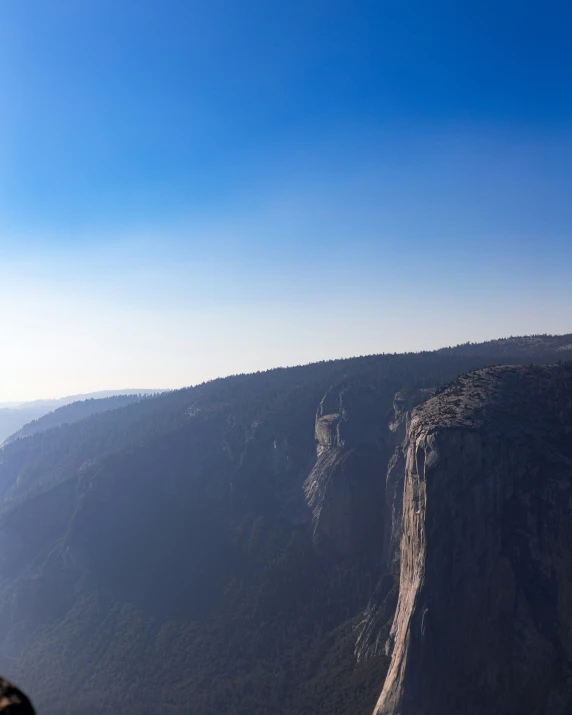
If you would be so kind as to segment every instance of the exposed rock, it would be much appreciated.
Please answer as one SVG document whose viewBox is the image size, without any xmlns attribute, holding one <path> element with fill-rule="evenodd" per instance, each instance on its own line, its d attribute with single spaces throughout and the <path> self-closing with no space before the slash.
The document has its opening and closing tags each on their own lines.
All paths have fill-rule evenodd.
<svg viewBox="0 0 572 715">
<path fill-rule="evenodd" d="M 368 386 L 352 386 L 341 390 L 330 389 L 322 400 L 317 413 L 315 431 L 317 446 L 317 460 L 304 485 L 304 492 L 312 514 L 315 547 L 328 554 L 349 555 L 364 547 L 371 548 L 378 540 L 383 528 L 379 515 L 378 505 L 384 500 L 383 470 L 388 458 L 382 406 L 375 390 Z"/>
<path fill-rule="evenodd" d="M 434 393 L 434 389 L 410 389 L 395 393 L 393 401 L 393 415 L 386 433 L 387 453 L 391 455 L 387 468 L 384 496 L 382 558 L 384 574 L 377 585 L 369 604 L 358 632 L 355 651 L 358 661 L 376 656 L 385 650 L 388 635 L 387 628 L 396 605 L 399 576 L 399 554 L 402 530 L 402 516 L 405 457 L 403 443 L 409 423 L 412 410 Z"/>
<path fill-rule="evenodd" d="M 0 617 L 0 666 L 29 692 L 42 715 L 120 712 L 148 715 L 163 712 L 200 715 L 226 711 L 355 715 L 373 712 L 391 660 L 385 651 L 397 603 L 405 467 L 410 447 L 400 448 L 416 398 L 404 387 L 441 384 L 462 373 L 491 363 L 491 358 L 428 354 L 372 357 L 232 377 L 147 400 L 16 441 L 2 449 L 0 467 Z M 461 602 L 468 597 L 442 567 L 430 591 L 456 587 Z M 436 663 L 443 664 L 449 636 L 446 628 L 436 639 Z M 522 402 L 509 421 L 518 435 L 521 415 L 540 413 L 540 407 L 522 411 Z M 567 564 L 569 548 L 549 537 L 552 552 Z M 527 545 L 530 533 L 514 509 L 507 509 Z M 454 596 L 447 605 L 458 630 L 461 618 Z M 435 622 L 431 603 L 422 623 L 429 635 Z M 449 405 L 433 417 L 447 432 Z M 548 530 L 561 527 L 541 510 L 538 517 Z M 461 505 L 462 521 L 452 521 L 462 536 L 468 507 Z M 549 589 L 541 593 L 550 615 L 554 599 Z M 564 585 L 557 596 L 566 610 L 570 603 Z M 557 668 L 565 669 L 568 651 L 560 651 Z M 441 495 L 427 487 L 429 507 Z M 544 427 L 542 445 L 558 430 Z M 449 431 L 471 432 L 470 421 Z M 429 671 L 440 689 L 442 671 Z M 415 515 L 406 503 L 406 526 Z M 467 712 L 464 702 L 448 712 Z M 478 703 L 478 688 L 472 685 L 471 698 Z M 367 609 L 365 627 L 355 628 Z M 526 667 L 522 681 L 534 681 Z M 485 385 L 483 403 L 492 401 Z M 357 632 L 359 661 L 354 659 Z M 467 564 L 462 578 L 473 573 Z"/>
<path fill-rule="evenodd" d="M 548 401 L 557 368 L 502 367 L 479 371 L 460 379 L 414 411 L 406 439 L 399 599 L 392 629 L 394 644 L 392 662 L 374 714 L 378 715 L 492 715 L 563 715 L 572 711 L 572 469 L 569 424 L 562 423 L 564 413 Z"/>
<path fill-rule="evenodd" d="M 430 398 L 435 392 L 435 388 L 426 388 L 422 389 L 412 389 L 400 391 L 395 394 L 393 401 L 393 409 L 394 413 L 393 418 L 389 425 L 389 429 L 393 437 L 393 441 L 396 447 L 400 447 L 405 437 L 411 411 L 422 402 Z"/>
<path fill-rule="evenodd" d="M 385 526 L 383 550 L 387 570 L 393 574 L 394 570 L 393 564 L 398 561 L 402 530 L 403 489 L 405 469 L 405 452 L 404 441 L 409 426 L 412 410 L 432 396 L 435 391 L 432 387 L 425 389 L 413 389 L 396 393 L 393 404 L 394 408 L 394 420 L 390 423 L 389 427 L 395 449 L 388 465 L 386 483 L 385 516 Z"/>
</svg>

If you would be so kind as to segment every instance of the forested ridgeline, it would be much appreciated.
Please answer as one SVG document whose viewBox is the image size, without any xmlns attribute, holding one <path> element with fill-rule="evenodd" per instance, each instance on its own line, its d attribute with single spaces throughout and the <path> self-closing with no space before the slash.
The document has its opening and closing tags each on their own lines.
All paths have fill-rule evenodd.
<svg viewBox="0 0 572 715">
<path fill-rule="evenodd" d="M 27 690 L 41 713 L 171 712 L 209 715 L 213 713 L 307 715 L 372 713 L 389 662 L 384 654 L 357 662 L 354 653 L 357 633 L 370 598 L 385 576 L 381 550 L 373 543 L 382 532 L 373 503 L 361 514 L 364 480 L 383 490 L 390 451 L 384 442 L 396 392 L 438 387 L 469 371 L 492 364 L 522 362 L 555 363 L 563 354 L 535 344 L 528 354 L 500 357 L 457 352 L 370 356 L 230 377 L 140 400 L 17 439 L 0 451 L 0 491 L 3 500 L 0 524 L 0 659 L 5 671 Z M 319 527 L 327 538 L 330 528 L 351 529 L 362 515 L 362 540 L 353 540 L 347 552 L 316 544 L 316 523 L 304 497 L 304 485 L 316 463 L 315 417 L 319 408 L 335 440 L 322 456 L 324 499 Z M 396 598 L 390 587 L 380 629 L 389 629 Z M 366 441 L 358 433 L 367 422 L 375 422 Z"/>
</svg>

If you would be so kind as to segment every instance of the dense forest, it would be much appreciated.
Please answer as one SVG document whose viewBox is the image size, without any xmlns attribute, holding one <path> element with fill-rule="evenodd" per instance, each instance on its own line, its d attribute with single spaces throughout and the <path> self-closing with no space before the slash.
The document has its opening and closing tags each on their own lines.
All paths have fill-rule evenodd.
<svg viewBox="0 0 572 715">
<path fill-rule="evenodd" d="M 373 595 L 384 594 L 375 638 L 387 634 L 395 605 L 395 574 L 388 571 L 378 540 L 383 530 L 383 504 L 372 510 L 370 494 L 384 495 L 387 466 L 395 445 L 390 430 L 396 393 L 438 387 L 469 371 L 493 364 L 557 362 L 563 355 L 561 338 L 521 339 L 515 357 L 487 344 L 431 353 L 369 356 L 231 377 L 101 410 L 91 404 L 85 418 L 61 425 L 56 417 L 45 418 L 0 451 L 0 661 L 4 671 L 27 690 L 43 715 L 97 712 L 265 715 L 371 714 L 388 666 L 387 655 L 356 659 L 356 638 Z M 316 413 L 335 437 L 324 437 L 322 461 L 323 504 L 312 514 L 303 488 L 317 464 Z M 550 389 L 556 417 L 569 423 L 571 404 L 558 396 L 570 392 L 570 370 L 567 366 Z M 347 548 L 317 538 L 317 529 L 348 531 L 360 520 L 360 539 L 347 540 Z"/>
<path fill-rule="evenodd" d="M 6 443 L 65 424 L 69 424 L 83 420 L 92 415 L 119 408 L 139 401 L 145 397 L 144 395 L 126 395 L 117 395 L 101 398 L 93 398 L 75 401 L 68 405 L 64 405 L 26 424 L 7 439 Z"/>
<path fill-rule="evenodd" d="M 160 393 L 162 390 L 140 390 L 127 389 L 116 391 L 108 390 L 54 399 L 41 399 L 28 402 L 0 403 L 0 447 L 6 439 L 12 440 L 50 427 L 83 419 L 93 413 L 106 411 L 138 400 L 143 396 Z M 21 431 L 25 426 L 25 432 Z"/>
</svg>

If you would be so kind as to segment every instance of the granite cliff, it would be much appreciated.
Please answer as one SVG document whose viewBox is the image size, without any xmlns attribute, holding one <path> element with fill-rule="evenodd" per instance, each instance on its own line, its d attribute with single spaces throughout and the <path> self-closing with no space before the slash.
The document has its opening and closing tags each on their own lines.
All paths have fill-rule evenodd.
<svg viewBox="0 0 572 715">
<path fill-rule="evenodd" d="M 563 715 L 572 711 L 572 367 L 566 365 L 549 367 L 500 367 L 477 371 L 459 379 L 413 412 L 404 445 L 404 481 L 399 596 L 389 642 L 393 659 L 374 715 L 524 714 Z"/>
<path fill-rule="evenodd" d="M 562 715 L 567 695 L 567 542 L 564 480 L 571 391 L 565 368 L 494 368 L 468 375 L 432 397 L 435 387 L 490 364 L 516 360 L 455 352 L 373 356 L 233 377 L 147 399 L 14 439 L 0 450 L 0 671 L 23 686 L 43 715 L 130 712 L 187 714 L 372 715 L 385 681 L 378 712 L 407 715 L 420 692 L 434 713 L 472 712 L 453 699 L 473 666 L 483 673 L 466 688 L 485 713 L 502 685 L 507 702 L 514 694 L 517 676 L 484 649 L 485 635 L 508 658 L 514 651 L 516 674 L 539 670 L 537 698 L 524 694 L 536 706 L 549 691 L 550 715 Z M 561 342 L 532 340 L 527 362 L 555 363 Z M 478 646 L 469 662 L 457 653 L 470 637 Z M 521 655 L 511 638 L 534 644 Z M 425 693 L 428 681 L 435 683 L 435 693 Z M 478 621 L 490 616 L 481 633 Z"/>
<path fill-rule="evenodd" d="M 379 506 L 384 500 L 383 468 L 387 461 L 387 424 L 380 409 L 381 397 L 371 384 L 339 389 L 330 389 L 321 401 L 317 412 L 315 431 L 317 450 L 317 461 L 304 484 L 304 492 L 312 514 L 314 544 L 321 552 L 343 555 L 362 553 L 377 546 L 383 532 L 383 521 L 379 517 Z"/>
</svg>

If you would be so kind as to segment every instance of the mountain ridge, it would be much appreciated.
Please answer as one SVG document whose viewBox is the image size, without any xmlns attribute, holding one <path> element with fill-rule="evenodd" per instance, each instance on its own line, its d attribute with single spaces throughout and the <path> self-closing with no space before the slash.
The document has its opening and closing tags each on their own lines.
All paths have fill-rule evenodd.
<svg viewBox="0 0 572 715">
<path fill-rule="evenodd" d="M 154 397 L 14 441 L 0 451 L 0 662 L 8 675 L 23 685 L 45 715 L 72 708 L 75 713 L 127 711 L 143 715 L 161 710 L 202 715 L 223 711 L 243 715 L 272 712 L 294 715 L 372 714 L 391 661 L 384 651 L 399 598 L 401 522 L 398 487 L 406 481 L 402 467 L 407 455 L 401 443 L 411 426 L 411 411 L 462 374 L 488 366 L 499 357 L 428 353 L 348 359 L 221 379 Z M 534 347 L 526 361 L 552 361 L 558 353 Z"/>
<path fill-rule="evenodd" d="M 97 401 L 111 397 L 132 396 L 134 400 L 138 395 L 147 394 L 154 394 L 160 392 L 155 390 L 139 391 L 135 390 L 115 391 L 110 390 L 80 395 L 75 395 L 52 400 L 38 400 L 27 402 L 16 402 L 0 403 L 0 445 L 30 423 L 39 420 L 48 414 L 77 402 Z"/>
</svg>

